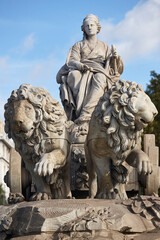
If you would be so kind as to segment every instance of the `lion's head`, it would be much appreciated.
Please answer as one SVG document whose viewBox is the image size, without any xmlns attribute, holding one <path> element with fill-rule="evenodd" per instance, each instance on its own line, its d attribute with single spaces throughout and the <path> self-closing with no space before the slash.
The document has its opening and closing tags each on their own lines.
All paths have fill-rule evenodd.
<svg viewBox="0 0 160 240">
<path fill-rule="evenodd" d="M 36 87 L 30 85 L 24 84 L 19 87 L 19 90 L 14 90 L 11 95 L 5 107 L 5 130 L 8 134 L 9 138 L 13 138 L 17 146 L 20 146 L 23 141 L 27 141 L 29 145 L 37 146 L 41 141 L 45 137 L 52 137 L 56 134 L 59 136 L 61 136 L 65 127 L 66 118 L 65 114 L 60 105 L 58 101 L 54 100 L 51 96 L 48 91 L 42 88 Z"/>
<path fill-rule="evenodd" d="M 108 90 L 100 100 L 93 114 L 101 123 L 102 129 L 106 132 L 109 146 L 114 149 L 114 151 L 119 159 L 123 158 L 125 151 L 136 146 L 137 142 L 140 137 L 144 127 L 148 126 L 148 123 L 152 122 L 154 118 L 157 114 L 157 110 L 149 97 L 144 93 L 142 86 L 135 83 L 123 80 L 119 80 Z"/>
</svg>

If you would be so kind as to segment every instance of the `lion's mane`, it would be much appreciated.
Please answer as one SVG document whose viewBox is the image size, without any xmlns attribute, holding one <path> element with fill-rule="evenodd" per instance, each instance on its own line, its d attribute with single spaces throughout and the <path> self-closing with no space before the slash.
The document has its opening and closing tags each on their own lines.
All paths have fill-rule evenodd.
<svg viewBox="0 0 160 240">
<path fill-rule="evenodd" d="M 114 151 L 118 159 L 124 160 L 125 156 L 125 152 L 130 149 L 132 149 L 136 147 L 138 140 L 140 140 L 141 134 L 143 130 L 137 130 L 135 122 L 135 114 L 137 113 L 137 109 L 135 109 L 133 104 L 134 100 L 137 96 L 138 92 L 143 91 L 142 86 L 135 83 L 136 82 L 131 82 L 123 80 L 120 80 L 114 84 L 103 96 L 100 100 L 97 106 L 93 115 L 95 115 L 102 127 L 102 131 L 106 133 L 107 137 L 108 144 Z"/>
<path fill-rule="evenodd" d="M 66 120 L 66 116 L 58 101 L 53 99 L 47 90 L 39 87 L 34 87 L 28 84 L 22 84 L 18 89 L 13 91 L 8 101 L 5 105 L 5 131 L 8 135 L 9 138 L 13 138 L 15 143 L 16 150 L 20 152 L 25 150 L 29 152 L 31 148 L 33 152 L 37 156 L 43 154 L 45 150 L 44 147 L 44 141 L 41 141 L 48 138 L 52 141 L 51 139 L 56 133 L 60 138 L 63 134 L 65 127 Z M 34 132 L 30 138 L 25 141 L 25 144 L 29 148 L 23 146 L 24 144 L 19 138 L 14 136 L 14 131 L 11 126 L 11 122 L 13 114 L 13 103 L 18 100 L 28 100 L 29 103 L 31 103 L 35 110 L 36 116 L 36 124 Z M 35 160 L 33 155 L 33 160 Z"/>
</svg>

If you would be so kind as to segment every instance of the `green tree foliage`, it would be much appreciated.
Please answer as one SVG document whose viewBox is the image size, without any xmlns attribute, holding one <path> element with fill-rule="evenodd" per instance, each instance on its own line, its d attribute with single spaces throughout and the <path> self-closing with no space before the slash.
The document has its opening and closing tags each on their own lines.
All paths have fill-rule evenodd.
<svg viewBox="0 0 160 240">
<path fill-rule="evenodd" d="M 2 184 L 0 184 L 0 205 L 4 205 L 6 203 L 5 194 L 5 193 L 2 187 Z"/>
<path fill-rule="evenodd" d="M 151 75 L 150 85 L 149 83 L 147 86 L 146 93 L 148 94 L 152 101 L 155 105 L 158 111 L 158 115 L 156 116 L 154 121 L 145 129 L 145 133 L 154 134 L 155 134 L 156 140 L 156 144 L 159 148 L 160 146 L 160 74 L 158 74 L 154 71 L 151 71 L 150 75 Z"/>
</svg>

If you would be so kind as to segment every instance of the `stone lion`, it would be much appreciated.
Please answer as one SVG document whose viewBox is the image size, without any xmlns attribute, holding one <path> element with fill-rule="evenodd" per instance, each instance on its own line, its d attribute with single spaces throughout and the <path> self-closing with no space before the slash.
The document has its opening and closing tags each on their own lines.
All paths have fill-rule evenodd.
<svg viewBox="0 0 160 240">
<path fill-rule="evenodd" d="M 90 196 L 91 198 L 95 197 L 100 198 L 115 198 L 126 199 L 127 197 L 125 189 L 125 184 L 127 180 L 127 169 L 125 166 L 126 163 L 137 168 L 139 174 L 147 174 L 152 172 L 152 168 L 148 156 L 141 149 L 141 134 L 144 128 L 151 122 L 157 114 L 157 109 L 143 90 L 142 87 L 134 82 L 119 80 L 106 92 L 100 100 L 93 113 L 89 126 L 89 130 L 86 142 L 86 154 L 89 174 Z"/>
<path fill-rule="evenodd" d="M 28 170 L 31 175 L 35 185 L 36 193 L 31 200 L 36 200 L 52 198 L 66 198 L 71 197 L 69 174 L 70 148 L 70 143 L 66 127 L 66 116 L 58 101 L 54 100 L 49 93 L 49 92 L 42 88 L 30 86 L 32 85 L 22 84 L 18 90 L 13 91 L 5 107 L 5 130 L 9 138 L 12 138 L 15 144 L 15 148 L 20 154 L 27 170 Z"/>
</svg>

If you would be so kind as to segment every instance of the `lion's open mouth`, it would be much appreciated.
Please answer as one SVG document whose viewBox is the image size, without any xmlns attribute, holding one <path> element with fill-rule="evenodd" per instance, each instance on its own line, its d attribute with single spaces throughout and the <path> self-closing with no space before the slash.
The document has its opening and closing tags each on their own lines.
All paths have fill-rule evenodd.
<svg viewBox="0 0 160 240">
<path fill-rule="evenodd" d="M 145 124 L 147 124 L 145 120 L 141 118 L 140 121 Z"/>
<path fill-rule="evenodd" d="M 30 135 L 30 132 L 31 134 L 34 129 L 33 127 L 29 130 L 25 129 L 27 130 L 23 129 L 21 129 L 15 133 L 18 135 Z"/>
<path fill-rule="evenodd" d="M 151 122 L 149 121 L 145 121 L 145 120 L 141 118 L 140 120 L 142 124 L 143 123 L 145 125 L 147 125 Z"/>
</svg>

